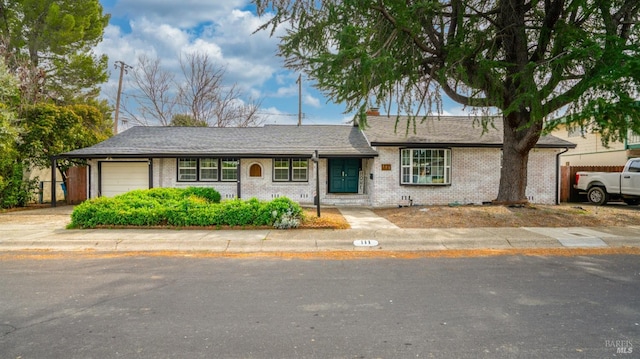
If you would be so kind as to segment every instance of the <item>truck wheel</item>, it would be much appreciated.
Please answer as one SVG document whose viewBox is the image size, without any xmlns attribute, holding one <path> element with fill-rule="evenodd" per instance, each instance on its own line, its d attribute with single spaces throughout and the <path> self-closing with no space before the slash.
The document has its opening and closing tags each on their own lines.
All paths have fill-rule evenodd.
<svg viewBox="0 0 640 359">
<path fill-rule="evenodd" d="M 593 187 L 588 191 L 587 195 L 589 202 L 590 202 L 597 205 L 603 205 L 607 203 L 608 201 L 608 194 L 604 188 L 600 187 Z"/>
<path fill-rule="evenodd" d="M 636 205 L 640 204 L 640 199 L 634 198 L 632 199 L 624 199 L 624 202 L 628 205 Z"/>
</svg>

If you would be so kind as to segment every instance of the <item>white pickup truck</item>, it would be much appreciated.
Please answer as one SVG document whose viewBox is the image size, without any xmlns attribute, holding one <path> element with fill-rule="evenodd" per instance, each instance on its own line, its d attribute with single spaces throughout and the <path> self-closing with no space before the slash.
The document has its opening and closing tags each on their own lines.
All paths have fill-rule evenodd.
<svg viewBox="0 0 640 359">
<path fill-rule="evenodd" d="M 604 205 L 611 199 L 621 199 L 626 203 L 630 205 L 636 205 L 640 204 L 640 158 L 632 158 L 627 161 L 622 173 L 592 172 L 577 172 L 574 188 L 580 191 L 587 193 L 587 197 L 590 202 L 599 205 Z"/>
</svg>

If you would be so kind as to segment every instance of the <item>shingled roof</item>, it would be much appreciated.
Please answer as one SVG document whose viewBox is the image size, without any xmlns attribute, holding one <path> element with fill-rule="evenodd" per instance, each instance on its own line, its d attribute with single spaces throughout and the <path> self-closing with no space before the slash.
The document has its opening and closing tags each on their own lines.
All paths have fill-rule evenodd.
<svg viewBox="0 0 640 359">
<path fill-rule="evenodd" d="M 407 131 L 407 117 L 385 116 L 368 116 L 367 121 L 367 126 L 364 130 L 366 137 L 372 146 L 408 146 L 423 145 L 449 147 L 501 147 L 503 140 L 502 117 L 495 117 L 487 132 L 483 133 L 482 126 L 468 117 L 429 117 L 423 123 L 420 117 L 415 120 L 415 132 L 411 121 Z M 540 148 L 576 148 L 575 144 L 550 135 L 541 137 L 536 146 Z"/>
<path fill-rule="evenodd" d="M 193 127 L 156 127 L 136 126 L 93 146 L 64 153 L 59 157 L 76 158 L 111 157 L 116 158 L 181 157 L 185 156 L 196 157 L 214 156 L 219 157 L 263 158 L 278 157 L 310 157 L 317 149 L 321 157 L 352 157 L 369 158 L 377 156 L 377 152 L 370 146 L 420 146 L 424 145 L 446 147 L 500 147 L 502 143 L 502 118 L 495 118 L 492 126 L 484 134 L 481 126 L 468 117 L 451 117 L 429 118 L 422 123 L 417 118 L 415 129 L 411 126 L 407 129 L 407 117 L 400 117 L 396 123 L 396 116 L 369 116 L 364 133 L 356 127 L 345 125 L 269 125 L 262 127 L 233 128 Z M 540 138 L 536 147 L 557 148 L 576 148 L 573 143 L 548 135 Z"/>
<path fill-rule="evenodd" d="M 231 128 L 191 127 L 152 127 L 140 126 L 134 127 L 93 146 L 64 153 L 60 157 L 75 158 L 112 157 L 116 158 L 135 157 L 158 157 L 201 156 L 258 158 L 263 157 L 292 156 L 309 157 L 318 149 L 320 157 L 357 157 L 368 158 L 377 156 L 377 152 L 371 148 L 363 134 L 357 127 L 345 125 L 268 125 L 263 127 Z"/>
</svg>

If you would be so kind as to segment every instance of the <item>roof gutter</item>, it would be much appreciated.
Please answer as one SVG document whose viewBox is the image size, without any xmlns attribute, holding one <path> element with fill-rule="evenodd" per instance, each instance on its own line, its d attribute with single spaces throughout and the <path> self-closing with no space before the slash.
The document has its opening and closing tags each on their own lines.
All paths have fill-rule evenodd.
<svg viewBox="0 0 640 359">
<path fill-rule="evenodd" d="M 56 157 L 61 158 L 90 159 L 103 158 L 121 159 L 148 158 L 208 158 L 212 157 L 221 158 L 279 158 L 283 157 L 292 158 L 301 158 L 310 159 L 312 156 L 308 154 L 289 154 L 285 153 L 277 154 L 249 154 L 227 153 L 220 154 L 216 153 L 203 154 L 183 153 L 149 153 L 127 154 L 106 154 L 102 153 L 84 154 L 72 154 L 62 154 Z M 376 154 L 320 154 L 319 158 L 332 158 L 336 157 L 353 158 L 373 158 L 378 156 L 377 152 Z"/>
<path fill-rule="evenodd" d="M 394 147 L 417 148 L 423 148 L 427 147 L 432 148 L 502 148 L 503 144 L 501 143 L 448 143 L 440 142 L 436 143 L 422 142 L 397 142 L 393 143 L 389 142 L 371 142 L 371 146 L 384 147 Z M 563 148 L 567 149 L 570 148 L 575 148 L 575 145 L 573 146 L 553 144 L 536 144 L 534 148 L 542 149 Z"/>
</svg>

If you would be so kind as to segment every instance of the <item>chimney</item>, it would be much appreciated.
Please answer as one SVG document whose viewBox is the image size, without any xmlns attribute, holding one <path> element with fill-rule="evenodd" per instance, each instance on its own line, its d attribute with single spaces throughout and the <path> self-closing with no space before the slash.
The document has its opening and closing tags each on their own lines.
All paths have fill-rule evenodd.
<svg viewBox="0 0 640 359">
<path fill-rule="evenodd" d="M 380 116 L 379 108 L 377 107 L 371 107 L 366 111 L 366 115 L 369 116 Z"/>
</svg>

